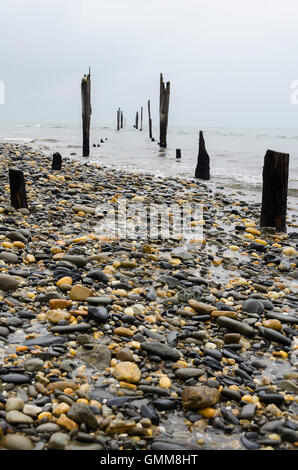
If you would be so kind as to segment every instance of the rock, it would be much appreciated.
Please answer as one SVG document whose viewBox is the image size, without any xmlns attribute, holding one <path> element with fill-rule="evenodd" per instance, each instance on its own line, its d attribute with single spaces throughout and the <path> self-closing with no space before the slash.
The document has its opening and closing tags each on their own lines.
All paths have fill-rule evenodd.
<svg viewBox="0 0 298 470">
<path fill-rule="evenodd" d="M 57 432 L 53 434 L 52 435 L 48 443 L 48 449 L 57 450 L 64 450 L 67 445 L 69 444 L 70 440 L 70 439 L 69 435 L 61 432 Z"/>
<path fill-rule="evenodd" d="M 217 320 L 218 325 L 227 329 L 230 331 L 239 333 L 245 335 L 249 336 L 253 336 L 255 334 L 255 330 L 251 327 L 245 323 L 237 320 L 226 317 L 219 317 Z"/>
<path fill-rule="evenodd" d="M 278 269 L 283 272 L 290 272 L 292 267 L 290 262 L 286 260 L 284 260 L 278 265 Z"/>
<path fill-rule="evenodd" d="M 89 297 L 87 298 L 87 302 L 93 305 L 108 305 L 112 303 L 112 298 L 107 296 L 99 296 L 97 297 Z"/>
<path fill-rule="evenodd" d="M 218 309 L 214 306 L 200 302 L 194 299 L 190 299 L 188 302 L 191 307 L 198 313 L 201 315 L 211 314 L 212 312 L 217 310 Z"/>
<path fill-rule="evenodd" d="M 130 337 L 134 336 L 134 332 L 131 330 L 127 328 L 123 327 L 118 327 L 113 330 L 113 334 L 117 335 L 118 336 Z"/>
<path fill-rule="evenodd" d="M 222 316 L 232 318 L 236 318 L 238 317 L 238 313 L 235 311 L 233 311 L 215 310 L 211 312 L 211 316 L 215 318 Z"/>
<path fill-rule="evenodd" d="M 10 374 L 8 374 L 1 376 L 1 380 L 4 382 L 16 384 L 21 384 L 29 382 L 30 378 L 27 376 L 22 374 L 12 373 Z"/>
<path fill-rule="evenodd" d="M 175 375 L 178 379 L 183 380 L 187 380 L 190 378 L 197 378 L 203 375 L 204 373 L 204 371 L 202 369 L 186 367 L 187 368 L 183 368 L 175 370 Z"/>
<path fill-rule="evenodd" d="M 130 422 L 115 418 L 110 424 L 109 424 L 105 431 L 105 433 L 109 435 L 127 433 L 135 427 L 135 421 Z"/>
<path fill-rule="evenodd" d="M 74 212 L 83 212 L 87 214 L 94 215 L 96 214 L 96 209 L 89 206 L 84 205 L 80 204 L 77 204 L 73 206 L 72 209 Z"/>
<path fill-rule="evenodd" d="M 24 402 L 21 398 L 17 397 L 11 397 L 13 398 L 8 398 L 5 404 L 5 410 L 8 412 L 13 410 L 22 411 L 24 406 Z"/>
<path fill-rule="evenodd" d="M 189 409 L 194 410 L 207 408 L 216 404 L 217 404 L 220 398 L 220 393 L 217 389 L 202 385 L 203 386 L 193 386 L 185 388 L 182 392 L 181 398 L 183 407 Z"/>
<path fill-rule="evenodd" d="M 272 329 L 267 328 L 263 327 L 259 327 L 259 330 L 262 336 L 268 340 L 271 341 L 279 343 L 284 345 L 289 346 L 291 345 L 291 341 L 287 337 L 280 333 Z"/>
<path fill-rule="evenodd" d="M 27 243 L 27 239 L 21 232 L 15 231 L 9 231 L 11 232 L 7 232 L 5 236 L 10 240 L 13 241 L 19 241 L 25 244 Z"/>
<path fill-rule="evenodd" d="M 131 350 L 127 348 L 122 348 L 121 350 L 116 353 L 115 358 L 120 361 L 126 361 L 133 362 L 133 354 Z"/>
<path fill-rule="evenodd" d="M 78 428 L 79 427 L 78 424 L 69 418 L 64 414 L 61 414 L 57 420 L 57 425 L 61 426 L 69 431 L 71 431 Z"/>
<path fill-rule="evenodd" d="M 69 320 L 70 316 L 71 318 L 71 314 L 69 311 L 65 310 L 49 310 L 46 315 L 47 315 L 47 320 L 52 323 L 56 324 L 60 322 L 60 321 L 64 321 Z"/>
<path fill-rule="evenodd" d="M 8 264 L 16 264 L 19 262 L 18 257 L 15 253 L 9 252 L 1 252 L 0 255 L 0 260 L 1 260 Z"/>
<path fill-rule="evenodd" d="M 80 268 L 84 268 L 87 262 L 85 258 L 85 257 L 78 255 L 66 255 L 63 257 L 63 261 L 66 261 L 75 265 Z"/>
<path fill-rule="evenodd" d="M 107 283 L 109 282 L 109 279 L 107 275 L 105 274 L 100 270 L 96 269 L 96 270 L 89 271 L 86 276 L 87 277 L 96 280 L 100 282 Z"/>
<path fill-rule="evenodd" d="M 37 417 L 43 410 L 42 407 L 38 406 L 36 406 L 29 404 L 25 404 L 24 408 L 23 409 L 23 413 L 32 417 L 33 418 Z"/>
<path fill-rule="evenodd" d="M 62 309 L 63 310 L 71 307 L 72 305 L 72 301 L 65 299 L 50 299 L 49 301 L 49 305 L 51 309 L 55 310 L 59 309 L 58 310 Z"/>
<path fill-rule="evenodd" d="M 43 347 L 47 347 L 59 344 L 63 344 L 66 340 L 67 339 L 58 336 L 50 335 L 52 334 L 48 334 L 43 336 L 38 337 L 28 340 L 23 343 L 26 346 L 35 346 L 35 345 Z"/>
<path fill-rule="evenodd" d="M 87 297 L 91 297 L 93 293 L 93 290 L 83 286 L 79 284 L 73 286 L 69 294 L 69 296 L 71 300 L 80 301 L 85 301 L 89 298 Z"/>
<path fill-rule="evenodd" d="M 33 419 L 29 416 L 17 410 L 12 410 L 6 413 L 6 421 L 11 424 L 29 424 L 33 423 Z"/>
<path fill-rule="evenodd" d="M 38 358 L 30 358 L 24 362 L 24 368 L 29 372 L 33 372 L 40 371 L 42 370 L 44 365 L 44 361 Z"/>
<path fill-rule="evenodd" d="M 155 409 L 148 405 L 142 405 L 141 408 L 141 412 L 143 417 L 148 418 L 151 420 L 152 424 L 156 425 L 157 427 L 159 424 L 159 419 L 160 421 L 159 415 Z"/>
<path fill-rule="evenodd" d="M 243 304 L 243 311 L 249 313 L 253 313 L 262 314 L 264 310 L 264 306 L 263 303 L 255 299 L 247 299 Z"/>
<path fill-rule="evenodd" d="M 62 380 L 63 381 L 58 381 L 48 384 L 46 388 L 50 391 L 55 391 L 53 390 L 57 389 L 62 391 L 67 388 L 71 388 L 73 390 L 77 390 L 79 385 L 72 381 Z"/>
<path fill-rule="evenodd" d="M 61 429 L 58 424 L 50 422 L 49 423 L 45 423 L 41 424 L 36 427 L 36 430 L 38 434 L 48 433 L 59 432 Z"/>
<path fill-rule="evenodd" d="M 241 335 L 238 333 L 228 333 L 224 335 L 224 343 L 227 344 L 238 344 L 241 338 Z"/>
<path fill-rule="evenodd" d="M 116 365 L 113 372 L 113 376 L 118 380 L 120 381 L 124 381 L 130 383 L 138 383 L 141 377 L 141 373 L 138 367 L 135 363 L 126 361 L 116 364 Z"/>
<path fill-rule="evenodd" d="M 18 286 L 18 282 L 13 276 L 6 274 L 0 274 L 0 290 L 6 291 L 15 290 L 16 290 Z"/>
<path fill-rule="evenodd" d="M 282 325 L 280 321 L 276 319 L 265 319 L 262 324 L 263 324 L 264 327 L 275 330 L 276 331 L 282 331 Z"/>
<path fill-rule="evenodd" d="M 256 405 L 254 404 L 249 403 L 249 404 L 243 406 L 240 413 L 240 419 L 252 420 L 254 418 L 256 411 Z"/>
<path fill-rule="evenodd" d="M 6 434 L 8 435 L 4 436 L 0 442 L 0 446 L 6 449 L 11 450 L 25 450 L 23 451 L 31 450 L 34 448 L 34 444 L 30 438 L 28 437 L 16 434 Z"/>
<path fill-rule="evenodd" d="M 106 346 L 98 344 L 94 344 L 92 350 L 81 352 L 77 352 L 77 357 L 84 362 L 100 371 L 104 371 L 108 367 L 110 366 L 111 358 L 111 350 Z"/>
<path fill-rule="evenodd" d="M 178 351 L 165 344 L 154 342 L 145 342 L 141 343 L 141 349 L 145 351 L 149 354 L 152 355 L 156 355 L 162 358 L 162 359 L 166 359 L 174 361 L 176 361 L 180 358 Z"/>
<path fill-rule="evenodd" d="M 79 424 L 84 423 L 92 430 L 96 430 L 98 426 L 98 423 L 95 416 L 90 409 L 89 405 L 82 403 L 76 403 L 74 404 L 73 404 L 68 412 L 67 416 L 71 419 Z"/>
<path fill-rule="evenodd" d="M 279 382 L 279 387 L 283 390 L 289 393 L 294 393 L 298 395 L 298 386 L 294 381 L 283 379 L 285 380 L 283 380 Z"/>
</svg>

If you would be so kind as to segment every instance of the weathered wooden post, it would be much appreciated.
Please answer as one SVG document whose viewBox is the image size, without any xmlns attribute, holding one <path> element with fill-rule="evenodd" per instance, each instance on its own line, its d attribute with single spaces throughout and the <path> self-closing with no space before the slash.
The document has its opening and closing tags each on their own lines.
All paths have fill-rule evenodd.
<svg viewBox="0 0 298 470">
<path fill-rule="evenodd" d="M 138 128 L 138 116 L 139 116 L 138 112 L 136 112 L 135 127 L 137 130 Z"/>
<path fill-rule="evenodd" d="M 52 163 L 52 170 L 55 170 L 60 171 L 62 166 L 62 157 L 60 153 L 57 152 L 53 154 Z"/>
<path fill-rule="evenodd" d="M 152 139 L 152 122 L 151 115 L 150 104 L 150 100 L 148 100 L 148 111 L 149 127 L 149 138 Z"/>
<path fill-rule="evenodd" d="M 167 148 L 167 137 L 168 117 L 169 106 L 170 90 L 170 82 L 164 83 L 162 74 L 160 74 L 160 134 L 159 143 L 160 147 Z"/>
<path fill-rule="evenodd" d="M 176 149 L 176 158 L 179 159 L 181 158 L 181 149 Z"/>
<path fill-rule="evenodd" d="M 120 116 L 120 127 L 123 128 L 123 111 L 121 111 Z"/>
<path fill-rule="evenodd" d="M 287 199 L 288 189 L 289 161 L 289 154 L 281 153 L 270 150 L 267 150 L 264 160 L 263 173 L 262 204 L 260 226 L 263 227 L 275 227 L 278 232 L 286 232 Z"/>
<path fill-rule="evenodd" d="M 90 135 L 90 125 L 92 109 L 91 108 L 91 86 L 90 71 L 89 67 L 89 74 L 84 76 L 81 83 L 81 89 L 82 109 L 82 113 L 83 135 L 83 156 L 88 157 L 90 153 L 90 147 L 89 143 Z"/>
<path fill-rule="evenodd" d="M 210 180 L 210 159 L 205 147 L 205 143 L 202 130 L 201 132 L 200 130 L 199 137 L 199 150 L 197 164 L 195 172 L 195 178 L 198 178 L 206 180 Z"/>
<path fill-rule="evenodd" d="M 143 123 L 143 107 L 141 107 L 141 122 L 140 131 L 144 130 L 142 129 Z"/>
<path fill-rule="evenodd" d="M 118 108 L 117 113 L 117 129 L 119 132 L 120 128 L 120 108 Z"/>
<path fill-rule="evenodd" d="M 9 177 L 10 189 L 11 205 L 16 209 L 24 208 L 28 208 L 27 198 L 25 184 L 24 176 L 22 171 L 17 169 L 9 169 Z"/>
</svg>

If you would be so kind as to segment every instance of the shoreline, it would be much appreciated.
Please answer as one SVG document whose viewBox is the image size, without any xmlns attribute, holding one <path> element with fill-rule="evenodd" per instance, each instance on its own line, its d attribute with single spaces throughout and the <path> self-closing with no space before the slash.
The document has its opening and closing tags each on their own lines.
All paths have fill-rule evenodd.
<svg viewBox="0 0 298 470">
<path fill-rule="evenodd" d="M 113 450 L 124 449 L 149 450 L 182 449 L 296 449 L 298 444 L 297 393 L 297 327 L 298 311 L 297 288 L 298 280 L 297 231 L 290 236 L 261 231 L 258 227 L 259 204 L 243 201 L 209 186 L 171 177 L 163 178 L 106 168 L 102 164 L 77 163 L 69 157 L 63 160 L 61 172 L 51 172 L 51 159 L 27 145 L 0 144 L 0 174 L 2 184 L 0 194 L 0 310 L 0 354 L 0 448 Z M 167 204 L 204 203 L 204 244 L 199 248 L 177 249 L 181 245 L 176 240 L 112 240 L 96 236 L 96 227 L 102 216 L 95 213 L 96 205 L 108 202 L 115 205 L 123 192 L 128 199 L 146 203 Z M 15 166 L 24 171 L 30 210 L 16 211 L 9 207 L 8 166 Z"/>
</svg>

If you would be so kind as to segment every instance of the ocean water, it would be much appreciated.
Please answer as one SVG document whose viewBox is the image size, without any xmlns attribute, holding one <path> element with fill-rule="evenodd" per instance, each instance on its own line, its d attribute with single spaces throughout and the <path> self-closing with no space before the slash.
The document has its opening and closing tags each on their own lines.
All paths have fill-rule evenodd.
<svg viewBox="0 0 298 470">
<path fill-rule="evenodd" d="M 206 146 L 210 159 L 211 180 L 208 184 L 212 187 L 221 187 L 229 193 L 234 192 L 245 194 L 248 200 L 261 202 L 262 177 L 262 170 L 265 153 L 269 149 L 290 154 L 289 183 L 289 209 L 292 214 L 298 214 L 298 129 L 258 129 L 236 128 L 203 128 Z M 192 127 L 180 127 L 170 126 L 168 130 L 168 149 L 160 149 L 158 145 L 158 128 L 153 127 L 153 135 L 157 142 L 152 142 L 149 138 L 147 126 L 141 131 L 128 126 L 118 131 L 112 125 L 95 125 L 91 127 L 90 144 L 90 154 L 89 161 L 95 161 L 108 166 L 120 167 L 129 171 L 140 171 L 164 177 L 168 176 L 189 179 L 193 179 L 197 160 L 199 129 Z M 60 152 L 63 158 L 69 156 L 84 161 L 89 160 L 82 157 L 82 133 L 80 125 L 60 124 L 51 123 L 47 124 L 19 124 L 0 125 L 0 141 L 26 143 L 34 147 L 42 148 L 49 155 L 56 151 Z M 176 148 L 181 148 L 182 157 L 180 160 L 176 159 Z M 105 142 L 93 148 L 93 144 L 99 144 L 101 139 Z"/>
</svg>

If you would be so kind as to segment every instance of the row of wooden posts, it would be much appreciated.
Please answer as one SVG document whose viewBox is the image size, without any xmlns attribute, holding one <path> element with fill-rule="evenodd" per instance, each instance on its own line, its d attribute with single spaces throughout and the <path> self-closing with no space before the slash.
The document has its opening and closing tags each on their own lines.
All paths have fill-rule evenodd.
<svg viewBox="0 0 298 470">
<path fill-rule="evenodd" d="M 265 156 L 263 170 L 262 204 L 260 222 L 260 227 L 275 227 L 277 231 L 286 232 L 287 199 L 288 189 L 289 161 L 289 154 L 281 153 L 270 150 L 268 150 Z M 90 152 L 90 127 L 92 110 L 91 105 L 91 74 L 89 69 L 89 73 L 83 77 L 81 84 L 82 114 L 83 148 L 83 156 L 89 156 Z M 162 149 L 167 147 L 167 136 L 170 90 L 170 82 L 165 83 L 162 74 L 160 74 L 160 104 L 159 108 L 160 122 L 159 145 Z M 28 206 L 26 193 L 24 176 L 21 170 L 14 169 L 10 169 L 9 174 L 11 201 L 12 206 L 17 209 Z M 195 178 L 206 180 L 210 180 L 210 159 L 206 149 L 204 137 L 202 131 L 199 132 L 199 149 L 196 169 L 195 170 Z M 58 152 L 53 155 L 52 164 L 52 171 L 60 171 L 62 166 L 62 157 Z M 122 110 L 118 107 L 117 114 L 117 130 L 120 130 L 125 124 Z M 152 136 L 152 122 L 150 104 L 150 100 L 148 100 L 148 110 L 149 136 L 151 140 L 155 140 Z M 141 125 L 140 130 L 143 130 L 143 107 L 141 107 Z M 137 111 L 135 121 L 135 128 L 138 129 L 138 123 L 139 115 Z M 176 158 L 181 158 L 181 150 L 176 148 Z"/>
</svg>

